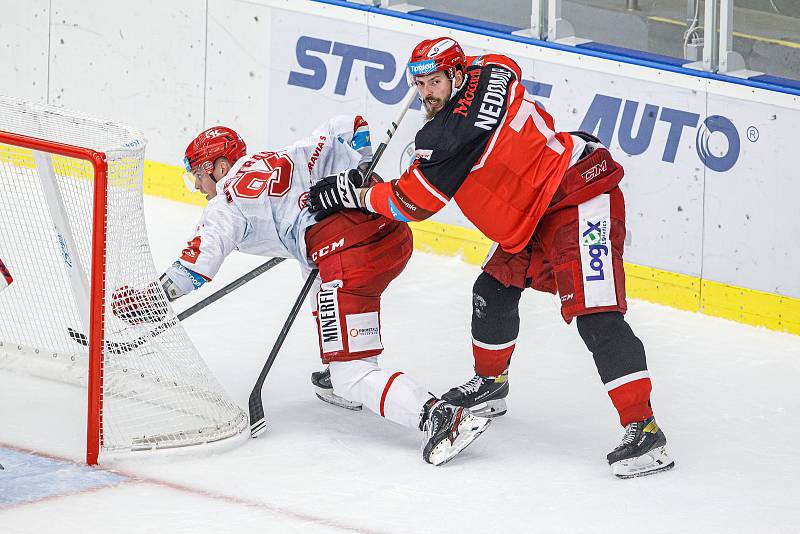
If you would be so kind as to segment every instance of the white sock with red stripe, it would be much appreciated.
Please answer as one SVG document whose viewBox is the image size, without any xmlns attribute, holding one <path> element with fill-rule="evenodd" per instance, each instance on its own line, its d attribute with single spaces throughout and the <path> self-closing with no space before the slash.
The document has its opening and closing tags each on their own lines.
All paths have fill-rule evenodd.
<svg viewBox="0 0 800 534">
<path fill-rule="evenodd" d="M 361 403 L 373 412 L 401 425 L 418 430 L 419 420 L 423 405 L 433 396 L 429 392 L 417 384 L 412 379 L 402 372 L 385 370 L 378 367 L 376 356 L 359 360 L 340 362 L 331 362 L 330 367 L 332 385 L 335 393 L 348 400 Z"/>
</svg>

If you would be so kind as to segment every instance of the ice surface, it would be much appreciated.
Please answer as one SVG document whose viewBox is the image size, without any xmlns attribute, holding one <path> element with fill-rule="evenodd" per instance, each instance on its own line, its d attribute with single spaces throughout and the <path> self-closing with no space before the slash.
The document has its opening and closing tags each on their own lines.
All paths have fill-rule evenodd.
<svg viewBox="0 0 800 534">
<path fill-rule="evenodd" d="M 192 456 L 132 458 L 110 466 L 127 480 L 112 487 L 24 504 L 0 506 L 0 531 L 7 534 L 51 532 L 177 533 L 276 532 L 471 532 L 614 533 L 782 533 L 797 532 L 800 519 L 800 459 L 796 447 L 800 437 L 800 338 L 632 300 L 628 320 L 646 347 L 654 387 L 652 402 L 677 467 L 668 473 L 620 482 L 611 475 L 604 456 L 622 436 L 616 415 L 574 325 L 562 324 L 556 297 L 527 291 L 521 302 L 522 327 L 510 374 L 509 411 L 461 455 L 441 469 L 422 462 L 419 435 L 370 413 L 342 410 L 315 399 L 308 374 L 319 367 L 314 327 L 307 309 L 300 314 L 267 380 L 264 397 L 269 429 L 262 436 L 227 451 Z M 383 296 L 384 367 L 404 370 L 436 394 L 472 376 L 469 328 L 471 287 L 479 268 L 451 259 L 416 252 L 405 272 Z M 243 407 L 268 351 L 303 281 L 296 263 L 286 262 L 184 322 L 187 330 L 226 390 Z M 0 372 L 0 444 L 80 460 L 85 397 L 78 388 Z M 200 209 L 159 199 L 146 198 L 147 221 L 156 265 L 164 269 L 177 255 L 192 232 Z M 213 283 L 176 303 L 178 312 L 264 260 L 236 253 Z M 0 470 L 0 492 L 15 492 L 15 478 Z"/>
</svg>

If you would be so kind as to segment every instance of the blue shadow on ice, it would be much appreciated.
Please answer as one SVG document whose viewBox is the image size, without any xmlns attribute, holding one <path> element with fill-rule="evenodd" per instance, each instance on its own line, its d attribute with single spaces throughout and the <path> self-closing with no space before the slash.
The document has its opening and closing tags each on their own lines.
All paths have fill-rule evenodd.
<svg viewBox="0 0 800 534">
<path fill-rule="evenodd" d="M 0 463 L 4 468 L 0 473 L 0 508 L 38 501 L 49 498 L 76 494 L 103 487 L 114 486 L 128 479 L 124 476 L 98 469 L 7 448 L 0 447 Z"/>
</svg>

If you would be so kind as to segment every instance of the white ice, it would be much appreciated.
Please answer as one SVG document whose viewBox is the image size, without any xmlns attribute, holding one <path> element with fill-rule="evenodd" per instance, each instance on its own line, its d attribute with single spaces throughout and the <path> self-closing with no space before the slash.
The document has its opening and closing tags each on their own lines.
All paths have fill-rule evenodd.
<svg viewBox="0 0 800 534">
<path fill-rule="evenodd" d="M 509 412 L 450 464 L 437 468 L 422 462 L 419 435 L 368 412 L 353 412 L 323 404 L 314 397 L 308 374 L 320 367 L 313 324 L 305 307 L 266 381 L 264 398 L 269 428 L 265 434 L 226 451 L 192 456 L 128 459 L 111 466 L 130 478 L 119 485 L 0 508 L 0 533 L 112 533 L 343 532 L 419 533 L 425 532 L 658 533 L 787 533 L 800 531 L 800 455 L 796 446 L 800 441 L 800 338 L 633 300 L 627 318 L 645 345 L 654 388 L 652 403 L 677 466 L 673 471 L 625 482 L 612 477 L 604 455 L 617 444 L 623 432 L 591 359 L 574 327 L 563 324 L 555 297 L 526 291 L 521 303 L 522 327 L 510 374 Z M 456 260 L 415 252 L 407 269 L 385 294 L 383 305 L 384 367 L 402 369 L 437 394 L 472 376 L 469 328 L 471 286 L 479 269 Z M 296 264 L 288 261 L 184 322 L 188 332 L 227 391 L 242 406 L 302 281 Z M 78 388 L 0 372 L 0 444 L 78 460 L 82 454 L 84 395 Z M 147 197 L 147 220 L 157 270 L 165 268 L 178 254 L 200 213 L 198 208 Z M 264 260 L 235 254 L 214 282 L 176 304 L 179 311 Z M 14 492 L 12 470 L 0 471 L 0 492 Z"/>
</svg>

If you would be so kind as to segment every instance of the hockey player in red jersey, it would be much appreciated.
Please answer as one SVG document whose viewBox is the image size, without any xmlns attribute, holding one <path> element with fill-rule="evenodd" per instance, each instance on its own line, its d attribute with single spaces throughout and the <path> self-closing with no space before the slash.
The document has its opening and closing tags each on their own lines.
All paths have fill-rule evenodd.
<svg viewBox="0 0 800 534">
<path fill-rule="evenodd" d="M 624 319 L 626 300 L 622 257 L 625 232 L 625 205 L 619 185 L 624 171 L 597 138 L 584 132 L 557 132 L 553 120 L 522 87 L 520 67 L 510 58 L 494 54 L 466 58 L 459 44 L 449 37 L 423 41 L 414 48 L 406 72 L 423 102 L 429 119 L 415 137 L 416 161 L 397 179 L 363 188 L 356 185 L 362 179 L 354 169 L 314 185 L 310 197 L 311 208 L 321 217 L 345 208 L 365 209 L 401 221 L 422 221 L 440 210 L 452 199 L 475 226 L 495 242 L 473 287 L 472 342 L 476 373 L 472 380 L 445 393 L 442 398 L 490 417 L 506 413 L 505 398 L 509 391 L 508 368 L 519 330 L 518 306 L 522 290 L 528 287 L 560 295 L 562 316 L 568 324 L 575 318 L 580 335 L 593 355 L 597 369 L 625 430 L 622 443 L 606 456 L 614 474 L 622 478 L 654 473 L 675 466 L 665 451 L 666 439 L 654 420 L 650 402 L 651 385 L 643 346 Z"/>
<path fill-rule="evenodd" d="M 380 319 L 380 298 L 387 285 L 402 272 L 413 250 L 411 234 L 406 224 L 386 217 L 354 211 L 343 212 L 318 223 L 305 206 L 309 186 L 333 173 L 370 163 L 372 152 L 367 124 L 360 116 L 335 116 L 310 135 L 283 149 L 247 154 L 244 141 L 233 129 L 217 126 L 200 133 L 187 147 L 185 164 L 197 187 L 210 200 L 187 247 L 156 283 L 141 289 L 120 287 L 112 295 L 112 313 L 131 324 L 162 322 L 168 310 L 162 292 L 172 301 L 211 281 L 227 255 L 236 250 L 249 254 L 295 258 L 307 275 L 314 267 L 319 268 L 318 289 L 313 305 L 321 357 L 328 365 L 330 385 L 337 394 L 355 404 L 360 403 L 389 420 L 426 433 L 422 459 L 438 466 L 450 460 L 481 434 L 491 420 L 471 414 L 466 408 L 437 399 L 403 373 L 382 369 L 376 360 L 383 350 Z"/>
</svg>

